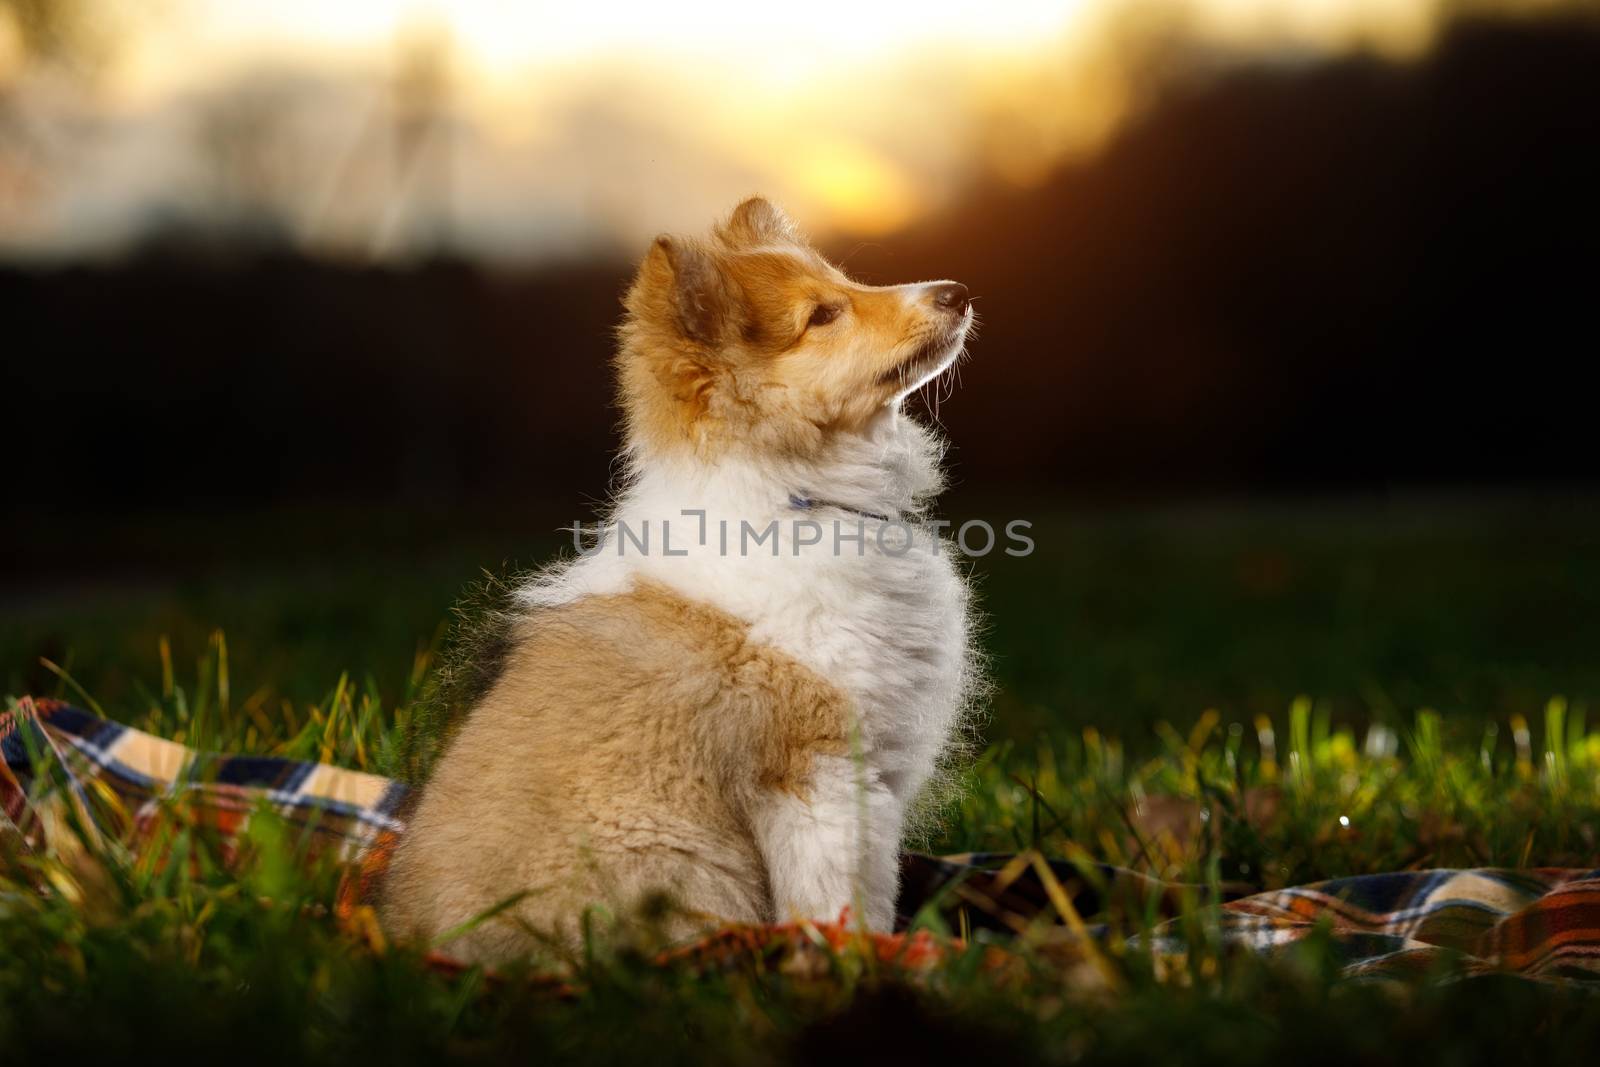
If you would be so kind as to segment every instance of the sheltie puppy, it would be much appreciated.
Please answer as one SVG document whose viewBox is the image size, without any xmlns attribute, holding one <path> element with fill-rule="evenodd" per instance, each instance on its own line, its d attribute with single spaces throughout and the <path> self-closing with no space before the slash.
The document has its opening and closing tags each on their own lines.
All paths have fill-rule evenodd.
<svg viewBox="0 0 1600 1067">
<path fill-rule="evenodd" d="M 666 920 L 670 936 L 688 936 L 720 921 L 853 920 L 874 931 L 893 927 L 901 841 L 946 764 L 979 688 L 968 591 L 953 550 L 923 513 L 941 485 L 939 440 L 901 410 L 905 399 L 961 359 L 974 318 L 965 285 L 944 281 L 878 287 L 856 283 L 811 248 L 773 204 L 753 197 L 706 239 L 656 238 L 627 293 L 616 366 L 625 432 L 625 480 L 594 546 L 521 585 L 506 619 L 508 650 L 497 676 L 460 724 L 423 791 L 387 874 L 381 913 L 395 934 L 430 940 L 467 927 L 446 949 L 468 960 L 497 961 L 524 954 L 544 940 L 572 945 L 585 913 L 620 923 Z"/>
</svg>

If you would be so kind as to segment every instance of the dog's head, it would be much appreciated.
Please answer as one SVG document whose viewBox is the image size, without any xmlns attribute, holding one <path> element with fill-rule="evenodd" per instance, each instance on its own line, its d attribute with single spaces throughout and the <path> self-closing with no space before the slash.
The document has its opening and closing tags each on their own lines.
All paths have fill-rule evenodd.
<svg viewBox="0 0 1600 1067">
<path fill-rule="evenodd" d="M 627 296 L 618 362 L 621 394 L 631 440 L 636 447 L 721 451 L 746 447 L 807 456 L 823 446 L 832 434 L 864 432 L 960 357 L 973 317 L 965 286 L 947 281 L 872 287 L 855 282 L 808 245 L 781 211 L 762 198 L 747 199 L 706 241 L 663 236 L 653 243 Z"/>
</svg>

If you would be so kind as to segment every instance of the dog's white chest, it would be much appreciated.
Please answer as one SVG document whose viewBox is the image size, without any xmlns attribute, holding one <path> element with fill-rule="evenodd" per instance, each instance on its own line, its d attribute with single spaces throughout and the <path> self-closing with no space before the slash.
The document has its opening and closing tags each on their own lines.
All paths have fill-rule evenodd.
<svg viewBox="0 0 1600 1067">
<path fill-rule="evenodd" d="M 871 519 L 869 513 L 901 514 L 906 504 L 879 504 L 901 498 L 894 449 L 912 457 L 906 467 L 935 469 L 925 439 L 906 427 L 899 437 L 873 444 L 870 456 L 854 465 L 797 474 L 732 464 L 710 471 L 646 470 L 620 501 L 600 550 L 527 593 L 542 601 L 621 591 L 640 578 L 656 582 L 747 622 L 752 640 L 783 651 L 844 693 L 854 709 L 858 751 L 904 804 L 909 802 L 931 775 L 959 722 L 973 682 L 969 642 L 969 595 L 954 549 L 927 524 Z M 858 511 L 829 503 L 797 508 L 790 500 L 796 487 L 829 490 L 823 500 L 854 497 Z"/>
<path fill-rule="evenodd" d="M 769 541 L 754 551 L 734 540 L 725 549 L 716 534 L 724 518 L 712 510 L 707 545 L 689 544 L 687 556 L 654 555 L 585 560 L 607 570 L 625 570 L 665 585 L 749 622 L 751 640 L 779 649 L 846 693 L 856 713 L 859 751 L 905 803 L 926 783 L 960 718 L 968 682 L 968 594 L 951 547 L 924 526 L 895 525 L 878 538 L 876 522 L 849 515 L 793 512 L 776 516 L 778 535 L 775 553 Z M 796 544 L 817 536 L 812 523 L 822 526 L 822 540 L 814 544 Z"/>
</svg>

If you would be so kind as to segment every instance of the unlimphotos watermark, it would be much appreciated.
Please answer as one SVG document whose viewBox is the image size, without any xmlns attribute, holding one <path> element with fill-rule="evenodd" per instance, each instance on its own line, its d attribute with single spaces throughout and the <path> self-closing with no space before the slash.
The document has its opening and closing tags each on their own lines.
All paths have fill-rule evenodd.
<svg viewBox="0 0 1600 1067">
<path fill-rule="evenodd" d="M 951 550 L 967 558 L 982 558 L 998 550 L 1011 557 L 1027 557 L 1035 550 L 1030 520 L 1010 519 L 998 533 L 994 524 L 979 518 L 959 523 L 935 519 L 911 521 L 877 516 L 824 520 L 806 517 L 772 518 L 763 524 L 744 519 L 709 519 L 707 509 L 682 509 L 675 518 L 616 519 L 608 523 L 574 523 L 570 528 L 576 553 L 586 557 L 610 552 L 619 555 L 681 557 L 711 553 L 722 556 L 801 555 L 813 552 L 864 557 L 870 552 L 895 559 L 919 550 L 936 556 Z"/>
</svg>

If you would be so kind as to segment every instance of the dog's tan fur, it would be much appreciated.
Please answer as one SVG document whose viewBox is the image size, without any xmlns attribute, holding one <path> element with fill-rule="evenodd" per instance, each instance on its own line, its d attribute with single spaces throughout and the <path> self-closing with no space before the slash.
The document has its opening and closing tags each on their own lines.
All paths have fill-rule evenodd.
<svg viewBox="0 0 1600 1067">
<path fill-rule="evenodd" d="M 474 959 L 504 959 L 523 953 L 541 937 L 571 943 L 581 911 L 598 903 L 623 920 L 650 895 L 665 891 L 695 903 L 708 917 L 759 922 L 774 919 L 762 863 L 748 830 L 744 807 L 761 786 L 799 791 L 812 755 L 846 752 L 847 709 L 840 694 L 813 673 L 779 653 L 749 643 L 743 622 L 654 586 L 623 594 L 590 598 L 523 620 L 506 670 L 466 724 L 429 786 L 392 863 L 385 885 L 385 919 L 397 934 L 428 940 L 525 889 L 528 894 L 513 910 L 518 923 L 487 922 L 450 944 L 450 952 Z M 670 920 L 669 933 L 691 933 L 695 918 L 680 914 Z"/>
</svg>

